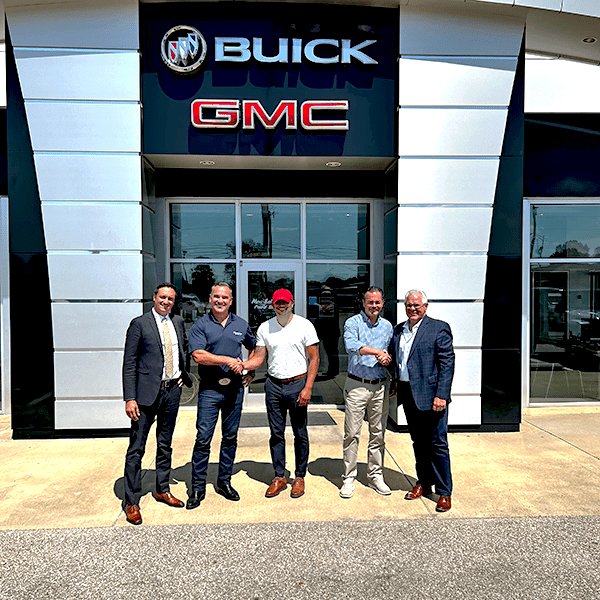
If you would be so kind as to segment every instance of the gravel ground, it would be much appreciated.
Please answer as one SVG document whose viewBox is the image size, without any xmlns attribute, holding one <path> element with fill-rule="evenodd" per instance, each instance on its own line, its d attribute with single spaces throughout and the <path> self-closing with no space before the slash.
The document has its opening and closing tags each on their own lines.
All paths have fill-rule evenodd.
<svg viewBox="0 0 600 600">
<path fill-rule="evenodd" d="M 0 599 L 23 600 L 129 599 L 134 600 L 157 599 L 174 600 L 211 599 L 272 600 L 312 598 L 343 599 L 475 599 L 600 599 L 600 516 L 479 519 L 433 519 L 357 522 L 353 521 L 230 525 L 113 527 L 109 528 L 0 531 Z"/>
</svg>

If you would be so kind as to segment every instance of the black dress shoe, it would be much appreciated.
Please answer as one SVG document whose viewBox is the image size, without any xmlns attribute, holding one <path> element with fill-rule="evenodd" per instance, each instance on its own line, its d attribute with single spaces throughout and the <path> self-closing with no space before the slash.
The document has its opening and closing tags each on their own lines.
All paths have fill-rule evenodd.
<svg viewBox="0 0 600 600">
<path fill-rule="evenodd" d="M 222 485 L 216 485 L 215 488 L 216 493 L 220 494 L 228 500 L 233 501 L 239 501 L 240 497 L 237 491 L 229 484 L 224 484 Z"/>
<path fill-rule="evenodd" d="M 196 508 L 200 505 L 201 501 L 205 499 L 206 493 L 204 489 L 200 491 L 193 491 L 189 497 L 186 504 L 186 509 L 191 510 Z"/>
</svg>

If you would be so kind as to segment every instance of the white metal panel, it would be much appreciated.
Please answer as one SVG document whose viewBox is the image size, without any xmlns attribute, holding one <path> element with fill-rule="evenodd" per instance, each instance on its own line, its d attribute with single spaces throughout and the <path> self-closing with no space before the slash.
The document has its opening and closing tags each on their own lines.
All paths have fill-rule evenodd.
<svg viewBox="0 0 600 600">
<path fill-rule="evenodd" d="M 397 288 L 399 296 L 403 298 L 406 291 L 414 288 L 423 290 L 429 298 L 442 300 L 483 299 L 485 283 L 485 277 L 487 257 L 474 255 L 414 255 L 400 254 L 397 258 Z"/>
<path fill-rule="evenodd" d="M 67 202 L 69 203 L 42 203 L 42 211 L 46 243 L 48 250 L 140 250 L 142 242 L 141 219 L 141 204 L 95 202 L 84 204 Z"/>
<path fill-rule="evenodd" d="M 5 196 L 0 196 L 0 376 L 0 414 L 11 414 L 11 335 L 10 312 L 10 263 L 9 240 L 9 199 Z"/>
<path fill-rule="evenodd" d="M 507 109 L 456 109 L 434 108 L 430 109 L 412 108 L 404 108 L 399 111 L 399 156 L 500 156 L 503 142 L 507 113 Z"/>
<path fill-rule="evenodd" d="M 452 401 L 449 408 L 448 421 L 450 425 L 480 425 L 482 421 L 481 416 L 481 397 L 478 395 L 471 395 L 463 396 L 458 394 L 452 396 Z"/>
<path fill-rule="evenodd" d="M 56 399 L 79 398 L 105 398 L 109 397 L 122 398 L 122 371 L 123 351 L 65 352 L 54 352 L 55 383 Z"/>
<path fill-rule="evenodd" d="M 464 10 L 460 7 L 452 8 L 447 5 L 442 8 L 433 6 L 401 7 L 400 14 L 400 55 L 409 55 L 515 56 L 519 55 L 524 29 L 524 23 L 521 19 L 483 13 L 477 10 L 476 5 L 472 4 Z"/>
<path fill-rule="evenodd" d="M 594 113 L 599 111 L 600 85 L 600 66 L 568 60 L 558 59 L 549 60 L 528 58 L 525 64 L 525 112 L 533 113 L 540 112 L 583 113 Z"/>
<path fill-rule="evenodd" d="M 517 63 L 517 58 L 504 59 L 498 58 L 494 59 L 455 57 L 406 57 L 399 60 L 399 101 L 401 106 L 509 106 Z"/>
<path fill-rule="evenodd" d="M 481 425 L 481 399 L 479 395 L 466 395 L 462 396 L 453 394 L 451 403 L 449 407 L 448 421 L 450 425 L 460 426 L 461 425 Z M 397 409 L 397 415 L 391 414 L 397 424 L 406 426 L 406 420 L 403 408 L 400 405 Z"/>
<path fill-rule="evenodd" d="M 138 303 L 52 303 L 52 317 L 54 344 L 55 349 L 110 349 L 123 348 L 127 329 L 131 320 L 142 313 L 142 304 Z"/>
<path fill-rule="evenodd" d="M 452 329 L 454 344 L 455 347 L 481 347 L 482 341 L 484 303 L 480 302 L 472 302 L 468 303 L 464 302 L 457 303 L 445 302 L 436 302 L 429 304 L 427 311 L 428 315 L 433 318 L 439 319 L 448 323 Z M 399 313 L 405 314 L 403 304 L 399 309 Z"/>
<path fill-rule="evenodd" d="M 140 101 L 140 78 L 139 57 L 138 52 L 87 52 L 75 50 L 16 50 L 15 53 L 24 99 L 116 100 L 127 101 Z"/>
<path fill-rule="evenodd" d="M 595 17 L 600 17 L 600 3 L 596 0 L 563 0 L 562 8 L 562 12 L 571 13 Z"/>
<path fill-rule="evenodd" d="M 130 427 L 130 422 L 125 413 L 123 400 L 99 400 L 65 401 L 57 400 L 55 404 L 55 426 L 56 430 L 75 429 L 118 429 Z"/>
<path fill-rule="evenodd" d="M 562 4 L 563 0 L 514 0 L 514 6 L 520 6 L 527 7 L 544 9 L 549 10 L 560 11 Z"/>
<path fill-rule="evenodd" d="M 108 152 L 141 152 L 141 113 L 139 104 L 107 103 L 39 102 L 29 101 L 25 103 L 32 143 L 33 151 L 85 151 Z"/>
<path fill-rule="evenodd" d="M 401 204 L 493 204 L 494 200 L 500 159 L 414 158 L 401 158 L 398 162 L 398 198 Z"/>
<path fill-rule="evenodd" d="M 452 394 L 479 394 L 481 391 L 481 373 L 482 351 L 478 349 L 460 349 L 455 349 L 455 372 L 452 387 Z"/>
<path fill-rule="evenodd" d="M 141 202 L 141 179 L 142 173 L 141 158 L 138 154 L 122 155 L 73 154 L 44 154 L 36 153 L 34 156 L 40 196 L 43 201 L 58 200 L 75 200 L 136 201 Z"/>
<path fill-rule="evenodd" d="M 0 108 L 7 108 L 7 94 L 6 71 L 6 52 L 5 43 L 1 41 L 0 46 Z"/>
<path fill-rule="evenodd" d="M 55 300 L 70 299 L 119 299 L 133 299 L 138 300 L 142 298 L 142 254 L 110 254 L 106 253 L 96 254 L 51 254 L 48 257 L 51 299 Z"/>
<path fill-rule="evenodd" d="M 492 215 L 492 207 L 407 207 L 399 206 L 398 211 L 398 240 L 397 244 L 399 252 L 450 252 L 454 251 L 487 252 L 489 245 L 489 238 Z"/>
<path fill-rule="evenodd" d="M 63 48 L 88 48 L 137 49 L 139 45 L 138 0 L 72 0 L 48 4 L 35 3 L 31 6 L 6 6 L 6 13 L 10 29 L 13 46 Z"/>
</svg>

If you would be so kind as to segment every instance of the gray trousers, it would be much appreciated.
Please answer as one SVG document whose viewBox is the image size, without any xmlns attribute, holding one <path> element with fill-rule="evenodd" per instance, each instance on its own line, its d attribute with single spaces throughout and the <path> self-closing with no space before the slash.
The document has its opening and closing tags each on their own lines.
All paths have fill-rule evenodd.
<svg viewBox="0 0 600 600">
<path fill-rule="evenodd" d="M 389 403 L 388 382 L 373 384 L 363 383 L 347 378 L 344 389 L 345 407 L 344 439 L 343 444 L 344 480 L 354 480 L 357 474 L 357 458 L 360 435 L 363 421 L 366 413 L 369 429 L 369 439 L 367 451 L 367 475 L 369 479 L 383 475 L 383 466 L 385 447 L 384 439 L 387 420 Z"/>
</svg>

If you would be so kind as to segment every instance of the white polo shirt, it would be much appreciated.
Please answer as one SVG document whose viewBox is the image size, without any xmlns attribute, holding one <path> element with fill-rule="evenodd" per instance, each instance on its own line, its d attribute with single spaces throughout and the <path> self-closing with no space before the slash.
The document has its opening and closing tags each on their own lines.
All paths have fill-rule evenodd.
<svg viewBox="0 0 600 600">
<path fill-rule="evenodd" d="M 313 324 L 308 320 L 301 316 L 295 314 L 286 327 L 282 327 L 275 316 L 259 326 L 257 333 L 257 346 L 267 347 L 267 362 L 269 375 L 278 379 L 287 379 L 307 372 L 309 362 L 306 347 L 320 342 Z"/>
</svg>

